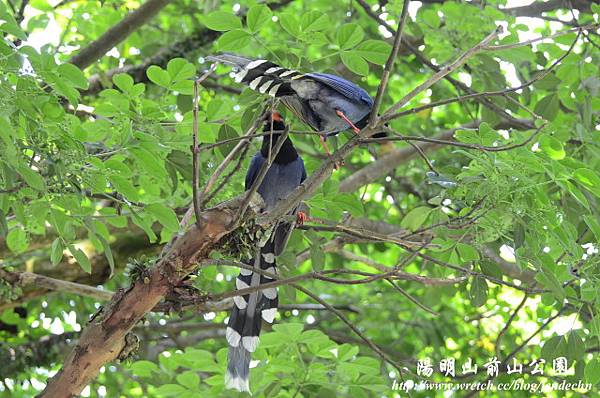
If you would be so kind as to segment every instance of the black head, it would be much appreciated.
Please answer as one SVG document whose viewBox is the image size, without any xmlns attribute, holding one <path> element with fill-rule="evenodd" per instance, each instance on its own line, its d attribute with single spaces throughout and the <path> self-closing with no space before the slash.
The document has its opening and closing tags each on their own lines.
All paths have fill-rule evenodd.
<svg viewBox="0 0 600 398">
<path fill-rule="evenodd" d="M 285 123 L 281 115 L 277 112 L 273 112 L 267 116 L 265 123 L 263 127 L 263 132 L 268 132 L 273 131 L 273 134 L 280 133 L 284 131 L 286 127 Z"/>
<path fill-rule="evenodd" d="M 269 156 L 269 149 L 274 147 L 279 138 L 286 128 L 285 122 L 278 112 L 274 112 L 266 118 L 263 128 L 263 133 L 271 133 L 263 136 L 263 140 L 261 148 L 261 153 L 265 158 Z M 286 137 L 285 141 L 274 160 L 274 163 L 279 164 L 287 164 L 297 159 L 298 154 L 289 137 Z"/>
</svg>

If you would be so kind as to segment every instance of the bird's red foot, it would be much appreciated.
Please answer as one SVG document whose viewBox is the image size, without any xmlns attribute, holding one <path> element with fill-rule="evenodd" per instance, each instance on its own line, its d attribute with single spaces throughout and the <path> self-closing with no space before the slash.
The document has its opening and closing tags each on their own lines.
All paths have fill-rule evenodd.
<svg viewBox="0 0 600 398">
<path fill-rule="evenodd" d="M 320 141 L 328 157 L 331 158 L 331 153 L 325 140 L 325 137 L 322 135 L 320 135 Z M 334 162 L 334 169 L 337 170 L 341 169 L 341 166 L 343 166 L 343 161 L 339 162 Z"/>
<path fill-rule="evenodd" d="M 304 223 L 304 222 L 308 221 L 308 217 L 305 212 L 301 211 L 300 210 L 297 214 L 297 224 L 299 225 L 303 225 Z"/>
<path fill-rule="evenodd" d="M 352 129 L 357 135 L 360 134 L 361 130 L 350 121 L 342 111 L 338 110 L 336 110 L 336 114 L 350 125 Z"/>
</svg>

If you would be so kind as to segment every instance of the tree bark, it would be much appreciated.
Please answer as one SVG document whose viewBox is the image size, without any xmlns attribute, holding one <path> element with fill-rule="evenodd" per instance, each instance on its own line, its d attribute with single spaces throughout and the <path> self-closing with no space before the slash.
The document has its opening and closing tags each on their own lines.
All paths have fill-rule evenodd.
<svg viewBox="0 0 600 398">
<path fill-rule="evenodd" d="M 192 225 L 184 235 L 176 241 L 172 249 L 150 269 L 144 277 L 137 280 L 126 290 L 120 289 L 112 299 L 90 322 L 84 330 L 77 344 L 67 357 L 60 372 L 48 381 L 46 387 L 38 397 L 50 398 L 75 397 L 94 379 L 103 365 L 119 357 L 122 351 L 127 348 L 126 337 L 131 330 L 143 317 L 149 311 L 190 273 L 195 269 L 199 261 L 206 259 L 221 237 L 230 232 L 237 209 L 244 200 L 245 194 L 216 208 L 203 212 L 201 226 Z M 256 194 L 251 202 L 250 213 L 256 212 L 261 201 Z"/>
<path fill-rule="evenodd" d="M 133 32 L 139 28 L 151 19 L 172 0 L 148 0 L 136 10 L 127 15 L 125 18 L 105 32 L 101 37 L 91 43 L 68 61 L 77 66 L 83 70 L 99 59 L 112 48 L 126 38 Z"/>
</svg>

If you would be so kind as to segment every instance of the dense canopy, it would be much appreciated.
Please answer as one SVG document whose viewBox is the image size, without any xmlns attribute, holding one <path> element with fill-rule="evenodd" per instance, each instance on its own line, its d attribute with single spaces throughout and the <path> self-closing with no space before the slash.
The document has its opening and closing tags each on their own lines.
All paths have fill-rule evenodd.
<svg viewBox="0 0 600 398">
<path fill-rule="evenodd" d="M 242 396 L 223 387 L 227 351 L 225 331 L 240 261 L 255 244 L 255 236 L 302 201 L 310 208 L 310 218 L 295 230 L 285 251 L 278 257 L 280 309 L 272 328 L 266 324 L 252 362 L 250 386 L 255 397 L 381 397 L 412 396 L 531 396 L 534 387 L 548 396 L 597 396 L 600 379 L 600 66 L 599 4 L 586 0 L 522 3 L 513 1 L 305 0 L 232 1 L 158 0 L 9 0 L 0 3 L 0 324 L 0 397 L 64 396 L 107 397 L 155 397 Z M 206 56 L 222 52 L 236 53 L 302 71 L 336 74 L 359 85 L 376 101 L 370 123 L 358 136 L 349 130 L 327 140 L 335 155 L 329 159 L 320 149 L 319 136 L 280 103 L 235 82 L 229 66 L 219 65 L 211 72 Z M 265 215 L 256 211 L 257 198 L 244 196 L 244 175 L 253 154 L 260 148 L 259 116 L 275 106 L 284 117 L 309 175 L 304 184 L 276 211 Z M 539 383 L 509 391 L 475 391 L 458 383 Z M 430 391 L 411 387 L 422 382 L 452 383 L 460 392 Z M 384 139 L 370 136 L 386 129 Z"/>
</svg>

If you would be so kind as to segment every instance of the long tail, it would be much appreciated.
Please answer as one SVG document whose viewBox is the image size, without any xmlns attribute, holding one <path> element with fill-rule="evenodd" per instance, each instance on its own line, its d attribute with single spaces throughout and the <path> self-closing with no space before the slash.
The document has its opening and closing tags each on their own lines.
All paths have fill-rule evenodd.
<svg viewBox="0 0 600 398">
<path fill-rule="evenodd" d="M 248 85 L 251 89 L 264 94 L 266 93 L 274 97 L 287 96 L 297 94 L 290 86 L 290 81 L 306 76 L 299 72 L 291 69 L 282 67 L 270 61 L 260 59 L 254 60 L 231 54 L 222 54 L 205 57 L 208 61 L 219 62 L 234 66 L 238 70 L 235 76 L 235 82 L 242 83 Z"/>
<path fill-rule="evenodd" d="M 277 311 L 278 301 L 277 288 L 268 288 L 263 290 L 246 295 L 234 297 L 234 307 L 230 316 L 226 334 L 226 338 L 229 345 L 227 370 L 225 378 L 225 387 L 249 392 L 249 368 L 251 357 L 251 353 L 255 351 L 259 343 L 259 336 L 263 319 L 267 322 L 272 323 Z M 272 274 L 276 273 L 275 252 L 275 243 L 271 237 L 258 251 L 255 258 L 248 264 Z M 256 286 L 273 281 L 273 279 L 243 268 L 236 280 L 236 289 L 242 289 Z"/>
</svg>

